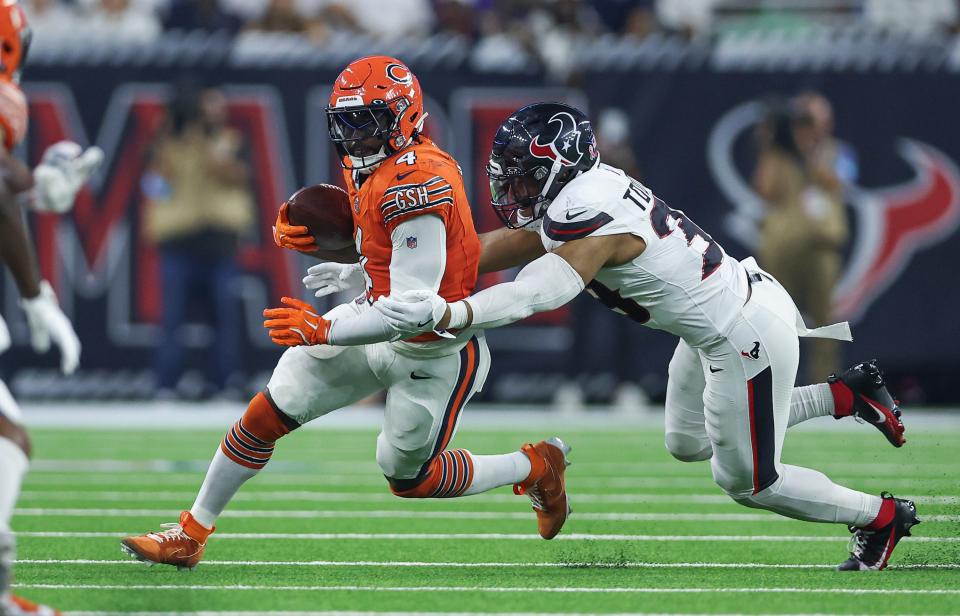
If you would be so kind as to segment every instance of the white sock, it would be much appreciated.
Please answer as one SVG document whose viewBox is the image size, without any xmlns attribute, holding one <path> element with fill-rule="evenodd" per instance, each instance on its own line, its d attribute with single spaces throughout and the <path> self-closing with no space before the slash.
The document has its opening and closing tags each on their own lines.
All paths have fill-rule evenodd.
<svg viewBox="0 0 960 616">
<path fill-rule="evenodd" d="M 248 480 L 258 474 L 259 470 L 252 469 L 233 462 L 218 447 L 190 513 L 197 522 L 208 528 L 213 528 L 217 519 L 241 486 Z"/>
<path fill-rule="evenodd" d="M 880 497 L 856 491 L 834 483 L 820 471 L 791 465 L 782 465 L 777 470 L 781 478 L 771 486 L 741 502 L 747 506 L 763 508 L 796 519 L 818 522 L 840 523 L 861 528 L 871 522 L 878 516 L 882 501 Z"/>
<path fill-rule="evenodd" d="M 521 450 L 509 454 L 480 456 L 469 454 L 473 463 L 474 473 L 472 483 L 463 494 L 467 495 L 478 494 L 505 485 L 510 485 L 521 482 L 528 477 L 531 471 L 531 464 L 529 459 Z"/>
<path fill-rule="evenodd" d="M 13 538 L 9 525 L 17 498 L 22 480 L 28 468 L 28 460 L 24 452 L 14 442 L 7 438 L 0 436 L 0 596 L 4 595 L 9 586 L 13 560 L 14 559 Z"/>
<path fill-rule="evenodd" d="M 28 467 L 28 458 L 16 443 L 6 437 L 0 437 L 0 529 L 8 528 L 16 500 L 19 494 L 20 485 Z"/>
<path fill-rule="evenodd" d="M 833 416 L 835 412 L 834 399 L 829 384 L 825 383 L 793 388 L 790 405 L 790 413 L 788 427 L 816 417 Z"/>
</svg>

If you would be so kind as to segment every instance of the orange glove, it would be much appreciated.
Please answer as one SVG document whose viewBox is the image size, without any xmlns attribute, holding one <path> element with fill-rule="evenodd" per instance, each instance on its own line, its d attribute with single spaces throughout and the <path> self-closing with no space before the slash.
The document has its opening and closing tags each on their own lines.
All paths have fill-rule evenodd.
<svg viewBox="0 0 960 616">
<path fill-rule="evenodd" d="M 310 304 L 293 298 L 283 297 L 280 302 L 289 307 L 267 309 L 263 311 L 264 320 L 264 327 L 270 330 L 270 337 L 274 343 L 284 346 L 293 346 L 326 344 L 332 322 L 320 316 Z"/>
<path fill-rule="evenodd" d="M 273 228 L 275 242 L 277 246 L 304 252 L 313 252 L 320 249 L 306 226 L 299 226 L 291 224 L 288 217 L 288 203 L 285 202 L 281 205 L 275 225 Z"/>
</svg>

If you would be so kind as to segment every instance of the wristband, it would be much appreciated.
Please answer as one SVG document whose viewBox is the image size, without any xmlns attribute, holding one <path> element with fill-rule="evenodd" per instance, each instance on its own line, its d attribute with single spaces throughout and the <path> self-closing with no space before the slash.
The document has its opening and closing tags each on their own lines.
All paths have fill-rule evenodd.
<svg viewBox="0 0 960 616">
<path fill-rule="evenodd" d="M 462 329 L 467 325 L 468 317 L 468 309 L 465 301 L 461 300 L 456 302 L 447 304 L 450 311 L 450 318 L 447 327 L 449 329 Z"/>
</svg>

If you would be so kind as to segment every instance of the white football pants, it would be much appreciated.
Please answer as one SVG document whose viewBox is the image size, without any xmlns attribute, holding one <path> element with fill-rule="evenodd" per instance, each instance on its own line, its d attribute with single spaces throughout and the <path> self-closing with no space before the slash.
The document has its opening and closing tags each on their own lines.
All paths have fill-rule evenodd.
<svg viewBox="0 0 960 616">
<path fill-rule="evenodd" d="M 278 363 L 267 386 L 273 400 L 281 411 L 302 424 L 354 403 L 383 389 L 387 392 L 383 428 L 377 439 L 376 459 L 385 476 L 396 479 L 411 479 L 417 477 L 423 465 L 445 449 L 456 432 L 463 407 L 484 385 L 490 366 L 490 354 L 482 332 L 477 332 L 460 351 L 434 358 L 415 358 L 400 354 L 389 342 L 353 347 L 294 347 L 285 352 Z"/>
<path fill-rule="evenodd" d="M 746 506 L 770 510 L 797 519 L 862 526 L 871 522 L 879 512 L 880 498 L 836 485 L 820 472 L 782 463 L 780 457 L 790 414 L 790 405 L 798 366 L 799 346 L 794 302 L 780 284 L 767 278 L 752 283 L 752 294 L 725 338 L 696 350 L 681 340 L 669 365 L 665 436 L 667 448 L 679 459 L 689 461 L 710 459 L 714 480 L 734 500 Z"/>
</svg>

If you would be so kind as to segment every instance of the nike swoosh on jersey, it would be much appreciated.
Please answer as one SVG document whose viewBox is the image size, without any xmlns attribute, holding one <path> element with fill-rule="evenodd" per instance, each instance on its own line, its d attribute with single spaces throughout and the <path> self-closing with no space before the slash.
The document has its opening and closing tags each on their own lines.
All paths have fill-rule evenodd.
<svg viewBox="0 0 960 616">
<path fill-rule="evenodd" d="M 433 378 L 431 376 L 427 375 L 419 375 L 414 371 L 413 370 L 410 374 L 410 378 L 414 380 L 421 380 Z"/>
<path fill-rule="evenodd" d="M 708 367 L 711 373 L 715 373 L 724 370 L 721 368 L 714 368 L 712 365 Z"/>
<path fill-rule="evenodd" d="M 419 328 L 427 326 L 427 325 L 433 321 L 433 319 L 432 318 L 417 324 L 418 329 Z"/>
<path fill-rule="evenodd" d="M 565 212 L 565 217 L 567 221 L 573 220 L 575 218 L 579 216 L 587 211 L 586 209 L 582 209 L 575 212 L 569 211 Z"/>
<path fill-rule="evenodd" d="M 410 172 L 402 173 L 398 173 L 397 176 L 397 180 L 402 180 L 413 173 L 415 172 L 413 171 L 408 171 Z"/>
</svg>

